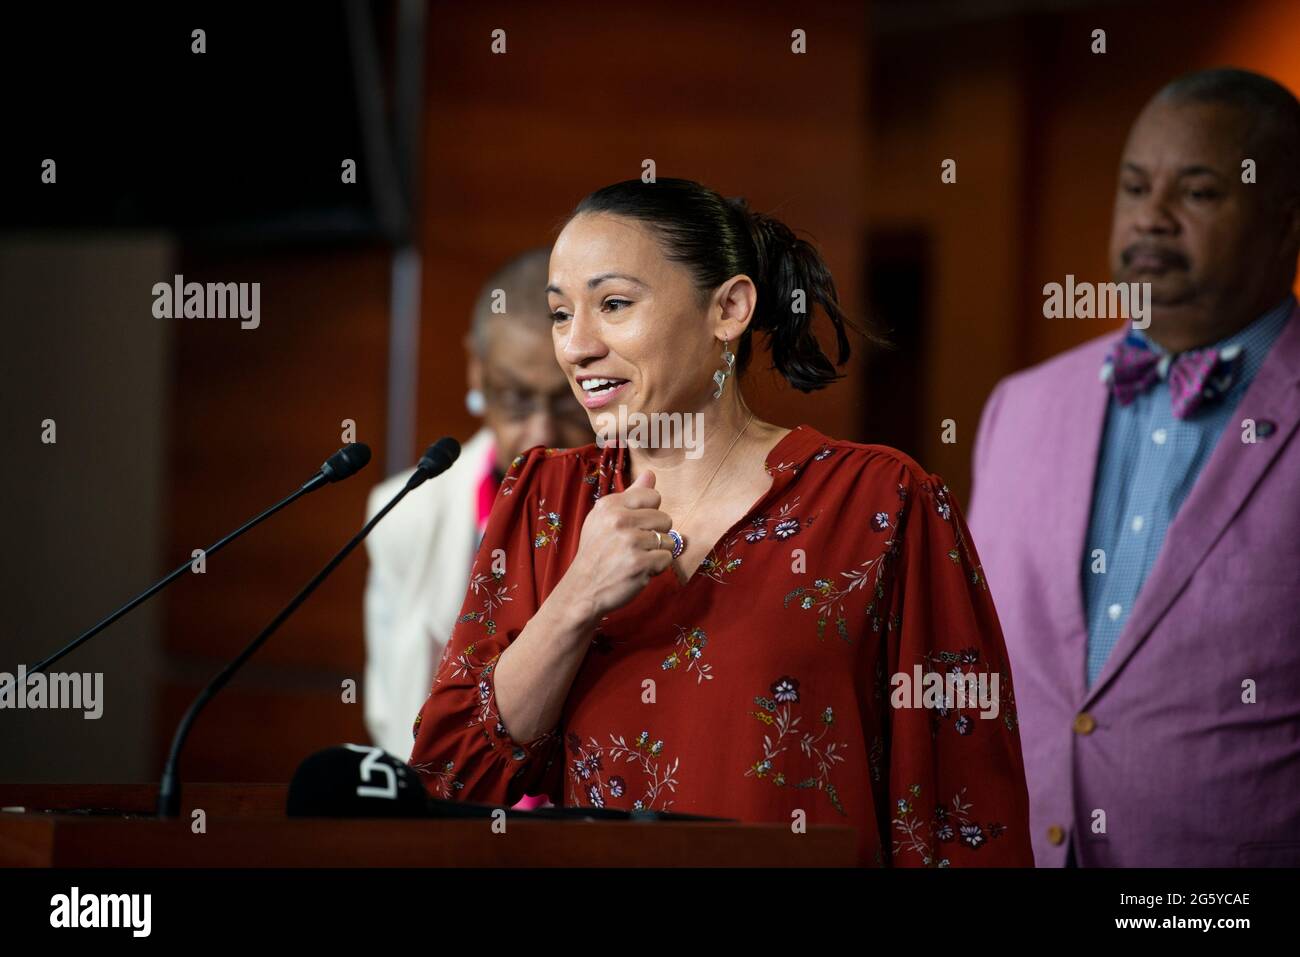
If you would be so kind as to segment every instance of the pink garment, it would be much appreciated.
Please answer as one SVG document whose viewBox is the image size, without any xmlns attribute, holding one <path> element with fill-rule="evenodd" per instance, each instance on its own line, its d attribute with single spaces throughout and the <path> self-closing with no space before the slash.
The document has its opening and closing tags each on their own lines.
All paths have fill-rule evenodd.
<svg viewBox="0 0 1300 957">
<path fill-rule="evenodd" d="M 1101 674 L 1090 687 L 1086 681 L 1087 635 L 1081 577 L 1098 455 L 1109 393 L 1094 384 L 1113 332 L 1007 379 L 995 389 L 985 408 L 974 450 L 975 474 L 970 523 L 997 607 L 1015 676 L 1035 860 L 1039 866 L 1062 867 L 1072 840 L 1081 867 L 1293 867 L 1300 863 L 1300 697 L 1294 675 L 1300 674 L 1300 499 L 1296 493 L 1300 461 L 1300 312 L 1297 308 L 1260 367 L 1175 519 Z M 1250 420 L 1275 426 L 1254 444 L 1242 440 L 1241 422 Z M 1257 685 L 1259 693 L 1246 704 L 1244 691 Z"/>
<path fill-rule="evenodd" d="M 480 540 L 485 530 L 489 515 L 499 487 L 494 468 L 496 457 L 495 445 L 489 445 L 486 456 L 481 464 L 481 476 L 477 491 L 477 529 Z M 543 806 L 551 806 L 546 795 L 526 795 L 511 807 L 515 810 L 530 810 Z"/>
<path fill-rule="evenodd" d="M 479 538 L 482 537 L 499 485 L 495 473 L 496 450 L 494 445 L 489 444 L 486 455 L 480 466 L 480 479 L 477 491 L 477 526 Z"/>
</svg>

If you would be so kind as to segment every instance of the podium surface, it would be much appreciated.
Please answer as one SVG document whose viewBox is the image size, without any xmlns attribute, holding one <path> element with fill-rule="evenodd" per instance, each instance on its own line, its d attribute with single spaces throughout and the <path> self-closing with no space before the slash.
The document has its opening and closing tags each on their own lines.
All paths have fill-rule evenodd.
<svg viewBox="0 0 1300 957">
<path fill-rule="evenodd" d="M 25 809 L 0 812 L 0 866 L 17 867 L 851 867 L 855 864 L 856 835 L 851 828 L 814 826 L 797 835 L 787 825 L 709 822 L 506 819 L 504 833 L 496 833 L 488 818 L 366 819 L 286 818 L 283 808 L 287 789 L 282 785 L 193 784 L 185 786 L 182 817 L 167 821 L 150 819 L 157 790 L 154 785 L 0 785 L 0 807 Z M 195 833 L 192 811 L 204 810 L 204 832 Z M 72 809 L 91 809 L 91 813 L 71 813 Z"/>
</svg>

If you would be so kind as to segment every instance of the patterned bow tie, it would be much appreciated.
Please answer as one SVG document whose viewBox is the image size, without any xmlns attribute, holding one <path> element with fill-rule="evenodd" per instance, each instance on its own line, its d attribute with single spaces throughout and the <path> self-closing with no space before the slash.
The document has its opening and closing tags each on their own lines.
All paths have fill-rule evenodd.
<svg viewBox="0 0 1300 957">
<path fill-rule="evenodd" d="M 1231 386 L 1237 371 L 1242 350 L 1238 344 L 1219 350 L 1212 348 L 1185 351 L 1175 356 L 1155 352 L 1140 338 L 1130 334 L 1115 345 L 1102 367 L 1101 380 L 1108 385 L 1121 406 L 1127 406 L 1159 380 L 1167 380 L 1170 389 L 1172 414 L 1179 419 L 1186 419 L 1206 402 L 1221 399 Z"/>
</svg>

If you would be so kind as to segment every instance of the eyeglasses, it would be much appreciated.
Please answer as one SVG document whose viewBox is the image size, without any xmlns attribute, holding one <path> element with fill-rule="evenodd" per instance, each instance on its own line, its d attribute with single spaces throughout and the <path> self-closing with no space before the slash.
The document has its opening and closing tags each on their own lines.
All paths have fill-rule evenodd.
<svg viewBox="0 0 1300 957">
<path fill-rule="evenodd" d="M 590 421 L 585 409 L 569 391 L 549 396 L 514 386 L 503 386 L 490 382 L 485 375 L 482 391 L 486 402 L 508 420 L 514 422 L 525 421 L 540 410 L 545 410 L 555 420 L 589 428 Z"/>
</svg>

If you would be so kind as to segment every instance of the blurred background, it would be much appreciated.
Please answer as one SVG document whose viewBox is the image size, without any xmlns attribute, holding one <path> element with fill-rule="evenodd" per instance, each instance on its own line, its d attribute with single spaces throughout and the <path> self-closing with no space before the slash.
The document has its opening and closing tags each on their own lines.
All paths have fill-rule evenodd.
<svg viewBox="0 0 1300 957">
<path fill-rule="evenodd" d="M 199 689 L 361 525 L 367 490 L 442 434 L 466 439 L 479 424 L 465 409 L 464 337 L 479 286 L 508 257 L 553 239 L 559 222 L 584 194 L 656 163 L 658 175 L 693 178 L 779 217 L 822 247 L 849 313 L 868 317 L 893 338 L 892 351 L 855 353 L 844 382 L 811 396 L 790 391 L 757 361 L 744 388 L 762 417 L 907 451 L 968 499 L 971 448 L 982 404 L 998 378 L 1106 331 L 1098 322 L 1042 318 L 1043 283 L 1107 279 L 1106 246 L 1119 152 L 1135 112 L 1158 87 L 1181 72 L 1225 64 L 1256 70 L 1300 91 L 1300 5 L 1292 0 L 863 2 L 519 3 L 324 2 L 294 5 L 14 10 L 0 39 L 5 135 L 0 155 L 0 398 L 11 461 L 0 482 L 7 535 L 0 572 L 4 610 L 0 672 L 41 659 L 171 568 L 305 481 L 342 442 L 346 419 L 376 454 L 366 473 L 287 509 L 55 667 L 105 673 L 106 714 L 0 712 L 0 780 L 141 782 L 156 778 L 176 721 Z M 181 767 L 185 780 L 286 781 L 305 754 L 342 741 L 366 741 L 360 703 L 342 702 L 342 681 L 362 683 L 364 554 L 353 554 L 200 719 Z M 184 281 L 261 283 L 260 324 L 152 316 L 154 283 Z M 943 160 L 957 160 L 957 183 L 939 181 Z M 57 422 L 57 444 L 39 441 L 44 419 Z M 44 159 L 57 160 L 57 182 L 40 183 Z M 806 54 L 791 53 L 793 30 L 806 32 Z M 357 161 L 356 184 L 341 181 L 344 160 Z M 957 442 L 942 442 L 942 420 L 956 422 Z M 1093 30 L 1105 30 L 1106 53 L 1092 53 Z M 505 30 L 506 54 L 491 52 L 496 29 Z M 193 30 L 203 29 L 206 52 L 192 53 Z"/>
</svg>

